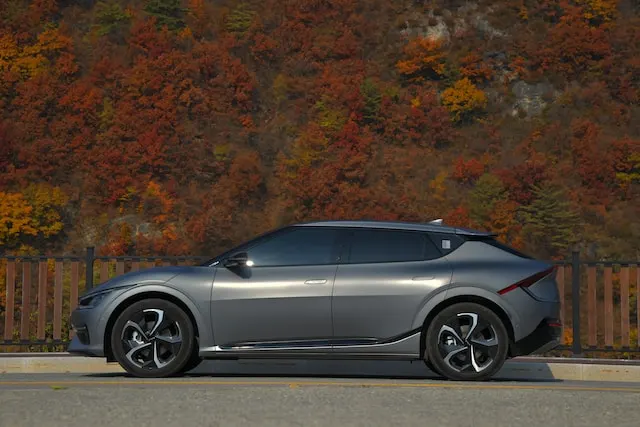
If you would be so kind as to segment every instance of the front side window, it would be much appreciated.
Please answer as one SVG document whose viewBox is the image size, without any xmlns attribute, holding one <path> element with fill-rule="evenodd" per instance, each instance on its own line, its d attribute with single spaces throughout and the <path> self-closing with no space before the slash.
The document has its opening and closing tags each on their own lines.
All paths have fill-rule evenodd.
<svg viewBox="0 0 640 427">
<path fill-rule="evenodd" d="M 337 263 L 337 257 L 335 250 L 335 244 L 339 233 L 335 229 L 321 228 L 300 227 L 286 230 L 267 240 L 247 250 L 248 258 L 254 267 L 271 266 L 323 265 Z"/>
<path fill-rule="evenodd" d="M 351 239 L 351 246 L 349 258 L 349 263 L 369 263 L 392 262 L 404 262 L 438 258 L 441 254 L 423 233 L 418 232 L 387 230 L 354 230 Z"/>
</svg>

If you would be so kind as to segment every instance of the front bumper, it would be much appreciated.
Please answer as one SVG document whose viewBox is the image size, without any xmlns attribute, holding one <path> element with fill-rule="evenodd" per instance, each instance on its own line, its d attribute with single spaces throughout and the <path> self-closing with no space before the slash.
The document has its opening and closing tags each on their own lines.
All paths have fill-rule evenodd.
<svg viewBox="0 0 640 427">
<path fill-rule="evenodd" d="M 512 344 L 510 353 L 512 357 L 534 354 L 541 354 L 549 351 L 560 345 L 561 335 L 561 327 L 560 322 L 556 319 L 544 319 L 532 333 L 520 340 Z"/>
<path fill-rule="evenodd" d="M 93 309 L 75 309 L 71 315 L 71 326 L 75 334 L 68 347 L 67 350 L 70 353 L 96 357 L 104 357 L 104 337 L 102 329 L 99 327 L 100 323 L 100 315 L 99 310 Z"/>
</svg>

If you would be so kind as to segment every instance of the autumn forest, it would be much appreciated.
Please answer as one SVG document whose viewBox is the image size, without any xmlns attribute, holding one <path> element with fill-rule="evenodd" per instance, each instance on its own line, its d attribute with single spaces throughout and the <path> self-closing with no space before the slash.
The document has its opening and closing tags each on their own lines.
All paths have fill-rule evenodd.
<svg viewBox="0 0 640 427">
<path fill-rule="evenodd" d="M 636 259 L 640 253 L 640 5 L 634 0 L 398 0 L 188 0 L 0 0 L 0 254 L 74 254 L 91 245 L 104 255 L 211 255 L 258 233 L 292 222 L 322 219 L 390 219 L 420 221 L 444 218 L 445 223 L 492 230 L 504 241 L 543 258 L 565 257 L 576 244 L 588 259 Z"/>
</svg>

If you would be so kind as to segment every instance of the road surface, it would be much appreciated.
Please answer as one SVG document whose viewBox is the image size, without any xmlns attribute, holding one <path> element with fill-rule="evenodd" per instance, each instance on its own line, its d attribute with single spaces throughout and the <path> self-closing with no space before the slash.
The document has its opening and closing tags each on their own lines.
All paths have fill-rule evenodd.
<svg viewBox="0 0 640 427">
<path fill-rule="evenodd" d="M 507 427 L 522 426 L 638 427 L 640 423 L 640 384 L 624 383 L 494 381 L 483 383 L 458 383 L 433 379 L 344 377 L 220 376 L 204 374 L 161 380 L 141 380 L 118 374 L 0 374 L 0 427 L 48 426 L 119 427 L 151 425 L 210 426 L 248 425 L 273 426 L 431 426 Z"/>
</svg>

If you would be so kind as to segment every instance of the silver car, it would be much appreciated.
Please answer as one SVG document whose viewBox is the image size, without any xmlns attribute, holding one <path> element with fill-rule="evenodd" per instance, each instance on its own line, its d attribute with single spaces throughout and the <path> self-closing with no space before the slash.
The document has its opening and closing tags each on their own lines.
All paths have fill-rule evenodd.
<svg viewBox="0 0 640 427">
<path fill-rule="evenodd" d="M 372 221 L 325 221 L 292 225 L 261 235 L 198 266 L 169 266 L 128 273 L 109 280 L 80 297 L 77 309 L 70 316 L 75 335 L 67 351 L 119 362 L 126 371 L 137 377 L 163 377 L 184 373 L 196 367 L 204 359 L 264 358 L 422 360 L 436 373 L 453 380 L 486 380 L 498 372 L 507 358 L 550 350 L 559 344 L 559 297 L 553 265 L 531 258 L 497 241 L 491 233 L 445 226 L 440 220 L 425 224 Z"/>
</svg>

